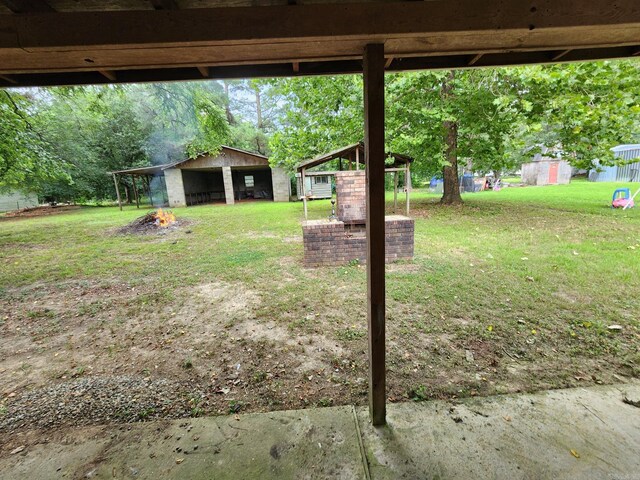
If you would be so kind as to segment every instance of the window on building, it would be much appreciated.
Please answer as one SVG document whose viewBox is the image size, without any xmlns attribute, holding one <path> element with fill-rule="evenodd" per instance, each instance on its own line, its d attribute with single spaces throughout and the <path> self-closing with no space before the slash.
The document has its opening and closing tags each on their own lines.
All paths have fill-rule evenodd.
<svg viewBox="0 0 640 480">
<path fill-rule="evenodd" d="M 314 183 L 317 184 L 328 184 L 328 177 L 326 176 L 317 176 L 315 177 L 314 178 Z"/>
<path fill-rule="evenodd" d="M 254 186 L 254 177 L 251 175 L 246 175 L 244 178 L 245 186 L 248 188 L 253 188 Z"/>
</svg>

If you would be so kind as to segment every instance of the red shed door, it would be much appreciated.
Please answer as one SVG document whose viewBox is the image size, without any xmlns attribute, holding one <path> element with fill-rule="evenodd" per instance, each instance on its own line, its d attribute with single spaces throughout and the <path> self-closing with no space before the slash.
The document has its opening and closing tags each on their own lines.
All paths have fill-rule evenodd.
<svg viewBox="0 0 640 480">
<path fill-rule="evenodd" d="M 558 170 L 559 166 L 558 163 L 553 162 L 555 163 L 550 163 L 549 170 L 549 184 L 555 184 L 557 183 L 558 175 Z"/>
</svg>

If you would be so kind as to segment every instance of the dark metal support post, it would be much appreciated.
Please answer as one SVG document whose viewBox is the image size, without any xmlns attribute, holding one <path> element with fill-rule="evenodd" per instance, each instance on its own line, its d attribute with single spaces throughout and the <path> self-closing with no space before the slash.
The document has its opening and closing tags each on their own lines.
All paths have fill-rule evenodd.
<svg viewBox="0 0 640 480">
<path fill-rule="evenodd" d="M 365 168 L 366 172 L 367 236 L 367 287 L 369 358 L 369 403 L 370 417 L 373 425 L 384 425 L 386 421 L 385 335 L 385 199 L 384 182 L 385 178 L 384 73 L 385 60 L 384 55 L 384 44 L 369 44 L 365 47 L 363 64 L 364 80 Z"/>
</svg>

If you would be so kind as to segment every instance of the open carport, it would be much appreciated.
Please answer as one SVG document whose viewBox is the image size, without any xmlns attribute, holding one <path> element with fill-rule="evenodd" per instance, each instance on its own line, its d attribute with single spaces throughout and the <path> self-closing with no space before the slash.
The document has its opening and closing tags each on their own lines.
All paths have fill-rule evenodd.
<svg viewBox="0 0 640 480">
<path fill-rule="evenodd" d="M 269 200 L 283 202 L 289 201 L 290 191 L 290 183 L 288 175 L 282 168 L 270 166 L 266 156 L 226 146 L 223 146 L 217 155 L 203 154 L 193 158 L 169 164 L 152 167 L 135 168 L 112 172 L 118 193 L 118 199 L 120 204 L 119 184 L 123 177 L 130 176 L 132 185 L 136 184 L 135 177 L 145 177 L 149 186 L 149 177 L 160 176 L 164 179 L 162 185 L 166 191 L 169 206 L 176 207 L 221 202 L 229 204 L 245 200 Z M 133 189 L 137 199 L 137 188 Z"/>
</svg>

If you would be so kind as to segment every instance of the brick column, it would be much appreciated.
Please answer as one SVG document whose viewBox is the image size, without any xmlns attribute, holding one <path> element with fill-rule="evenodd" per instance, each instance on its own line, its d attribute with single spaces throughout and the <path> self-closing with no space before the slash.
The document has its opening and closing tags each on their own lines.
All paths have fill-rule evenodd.
<svg viewBox="0 0 640 480">
<path fill-rule="evenodd" d="M 364 223 L 366 218 L 366 178 L 364 169 L 359 171 L 343 171 L 335 172 L 337 209 L 337 215 L 340 220 L 346 222 L 359 222 Z"/>
<path fill-rule="evenodd" d="M 230 205 L 235 203 L 232 176 L 231 167 L 222 167 L 223 180 L 224 184 L 226 204 Z"/>
</svg>

